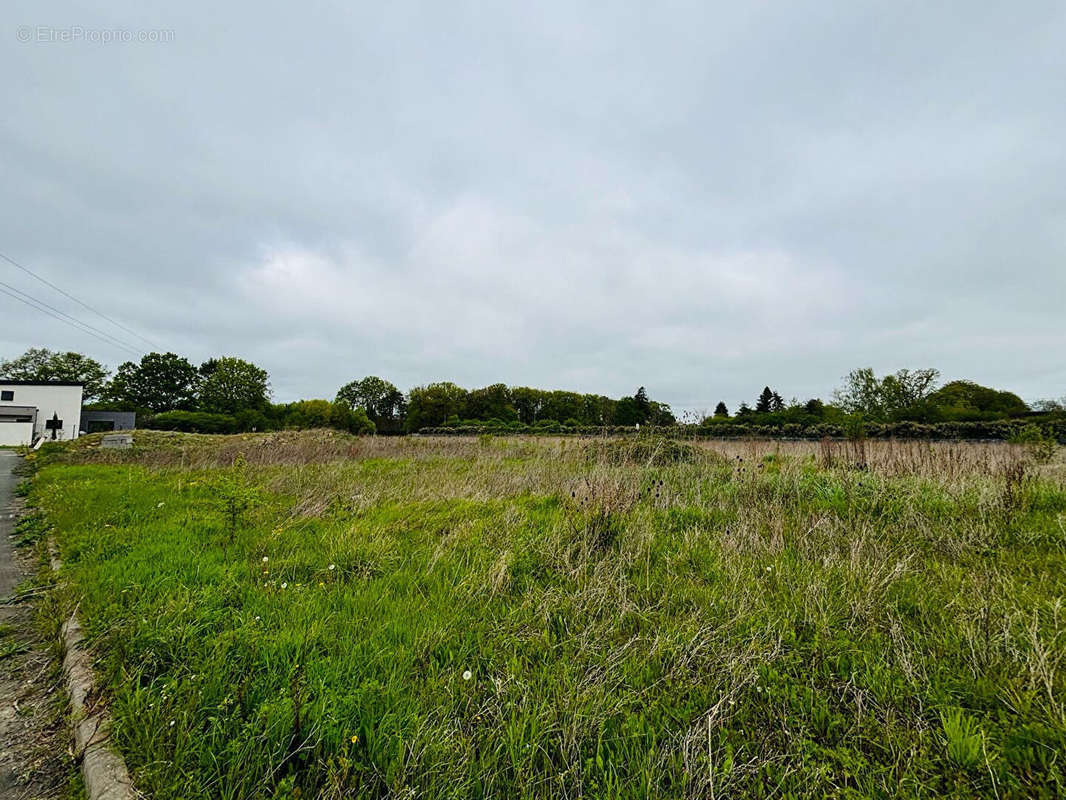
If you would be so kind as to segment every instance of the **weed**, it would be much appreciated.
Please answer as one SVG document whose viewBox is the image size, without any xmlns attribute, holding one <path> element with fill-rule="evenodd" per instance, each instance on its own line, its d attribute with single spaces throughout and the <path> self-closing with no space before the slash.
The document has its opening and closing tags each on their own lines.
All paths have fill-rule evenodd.
<svg viewBox="0 0 1066 800">
<path fill-rule="evenodd" d="M 14 527 L 14 535 L 16 546 L 25 547 L 33 545 L 40 541 L 48 532 L 50 527 L 44 515 L 39 512 L 26 514 L 19 518 Z"/>
<path fill-rule="evenodd" d="M 247 464 L 244 456 L 241 452 L 234 460 L 233 466 L 227 470 L 221 470 L 212 485 L 212 495 L 217 508 L 224 518 L 229 543 L 233 544 L 238 531 L 244 528 L 247 522 L 247 513 L 257 500 L 259 495 L 258 490 L 248 484 L 246 473 Z"/>
<path fill-rule="evenodd" d="M 956 764 L 967 769 L 976 769 L 984 763 L 983 740 L 978 722 L 958 708 L 953 708 L 941 713 L 941 719 L 948 757 Z"/>
</svg>

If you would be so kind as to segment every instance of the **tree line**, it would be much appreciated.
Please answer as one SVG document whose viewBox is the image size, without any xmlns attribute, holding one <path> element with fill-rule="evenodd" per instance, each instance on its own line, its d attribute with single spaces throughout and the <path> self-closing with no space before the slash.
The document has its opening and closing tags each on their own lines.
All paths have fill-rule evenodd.
<svg viewBox="0 0 1066 800">
<path fill-rule="evenodd" d="M 502 384 L 466 389 L 446 380 L 415 387 L 405 393 L 386 379 L 371 375 L 342 385 L 333 400 L 315 399 L 273 404 L 268 371 L 248 361 L 230 356 L 212 358 L 198 365 L 174 353 L 151 353 L 120 365 L 113 375 L 99 362 L 83 354 L 32 348 L 16 358 L 0 361 L 0 377 L 12 380 L 62 380 L 83 382 L 86 403 L 91 408 L 138 411 L 142 426 L 209 432 L 229 432 L 294 428 L 330 427 L 357 433 L 407 434 L 427 429 L 567 430 L 677 425 L 671 406 L 651 399 L 643 386 L 621 398 Z M 960 379 L 938 386 L 939 374 L 935 369 L 902 370 L 879 377 L 869 367 L 850 372 L 828 403 L 819 398 L 785 400 L 781 393 L 767 385 L 753 399 L 753 404 L 741 403 L 734 413 L 721 401 L 708 416 L 689 416 L 684 422 L 725 433 L 731 427 L 760 430 L 831 425 L 844 428 L 858 424 L 974 422 L 1004 420 L 1040 413 L 1064 413 L 1063 402 L 1044 401 L 1031 409 L 1018 395 Z"/>
</svg>

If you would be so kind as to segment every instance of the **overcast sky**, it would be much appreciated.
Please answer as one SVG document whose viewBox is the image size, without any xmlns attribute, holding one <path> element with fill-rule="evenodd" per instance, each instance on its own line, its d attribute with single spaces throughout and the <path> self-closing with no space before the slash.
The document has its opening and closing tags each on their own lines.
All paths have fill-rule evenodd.
<svg viewBox="0 0 1066 800">
<path fill-rule="evenodd" d="M 248 358 L 269 369 L 277 400 L 330 396 L 347 380 L 376 373 L 406 388 L 442 378 L 470 387 L 498 382 L 620 395 L 645 385 L 653 398 L 696 410 L 753 399 L 767 382 L 786 397 L 827 396 L 851 368 L 939 367 L 946 379 L 966 377 L 1035 398 L 1066 395 L 1066 4 L 1059 2 L 583 3 L 255 3 L 92 4 L 8 1 L 0 50 L 4 111 L 0 118 L 0 250 L 158 345 L 198 361 L 220 353 Z M 85 351 L 114 367 L 129 355 L 0 294 L 0 357 L 38 346 Z M 0 280 L 144 349 L 148 346 L 0 261 Z"/>
</svg>

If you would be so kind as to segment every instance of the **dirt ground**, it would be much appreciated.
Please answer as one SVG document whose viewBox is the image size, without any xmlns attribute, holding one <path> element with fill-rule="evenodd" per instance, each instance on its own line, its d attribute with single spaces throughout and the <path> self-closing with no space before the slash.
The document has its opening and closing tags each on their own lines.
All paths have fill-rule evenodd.
<svg viewBox="0 0 1066 800">
<path fill-rule="evenodd" d="M 0 800 L 51 800 L 77 796 L 78 790 L 72 780 L 76 770 L 71 754 L 70 736 L 64 713 L 64 700 L 55 644 L 46 633 L 48 626 L 38 625 L 40 594 L 36 594 L 26 578 L 35 572 L 34 555 L 30 548 L 16 548 L 12 537 L 14 524 L 21 507 L 13 491 L 17 478 L 12 472 L 18 460 L 14 453 L 0 450 Z"/>
</svg>

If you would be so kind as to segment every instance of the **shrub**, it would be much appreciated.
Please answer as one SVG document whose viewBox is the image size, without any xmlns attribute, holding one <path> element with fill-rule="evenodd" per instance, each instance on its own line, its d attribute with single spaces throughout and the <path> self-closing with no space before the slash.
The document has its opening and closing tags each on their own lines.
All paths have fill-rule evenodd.
<svg viewBox="0 0 1066 800">
<path fill-rule="evenodd" d="M 1009 441 L 1016 444 L 1023 444 L 1028 454 L 1036 463 L 1043 464 L 1051 461 L 1057 448 L 1057 442 L 1036 425 L 1027 425 L 1010 436 Z"/>
<path fill-rule="evenodd" d="M 147 418 L 141 423 L 145 428 L 196 433 L 232 433 L 238 431 L 238 424 L 236 419 L 233 415 L 204 412 L 174 411 L 168 411 Z"/>
<path fill-rule="evenodd" d="M 353 408 L 343 402 L 336 402 L 331 405 L 328 421 L 330 427 L 357 435 L 372 435 L 376 433 L 376 424 L 370 420 L 365 410 L 361 408 Z"/>
<path fill-rule="evenodd" d="M 234 416 L 236 430 L 243 431 L 263 431 L 268 430 L 272 427 L 270 421 L 265 414 L 260 411 L 252 409 L 247 409 L 237 412 Z"/>
</svg>

